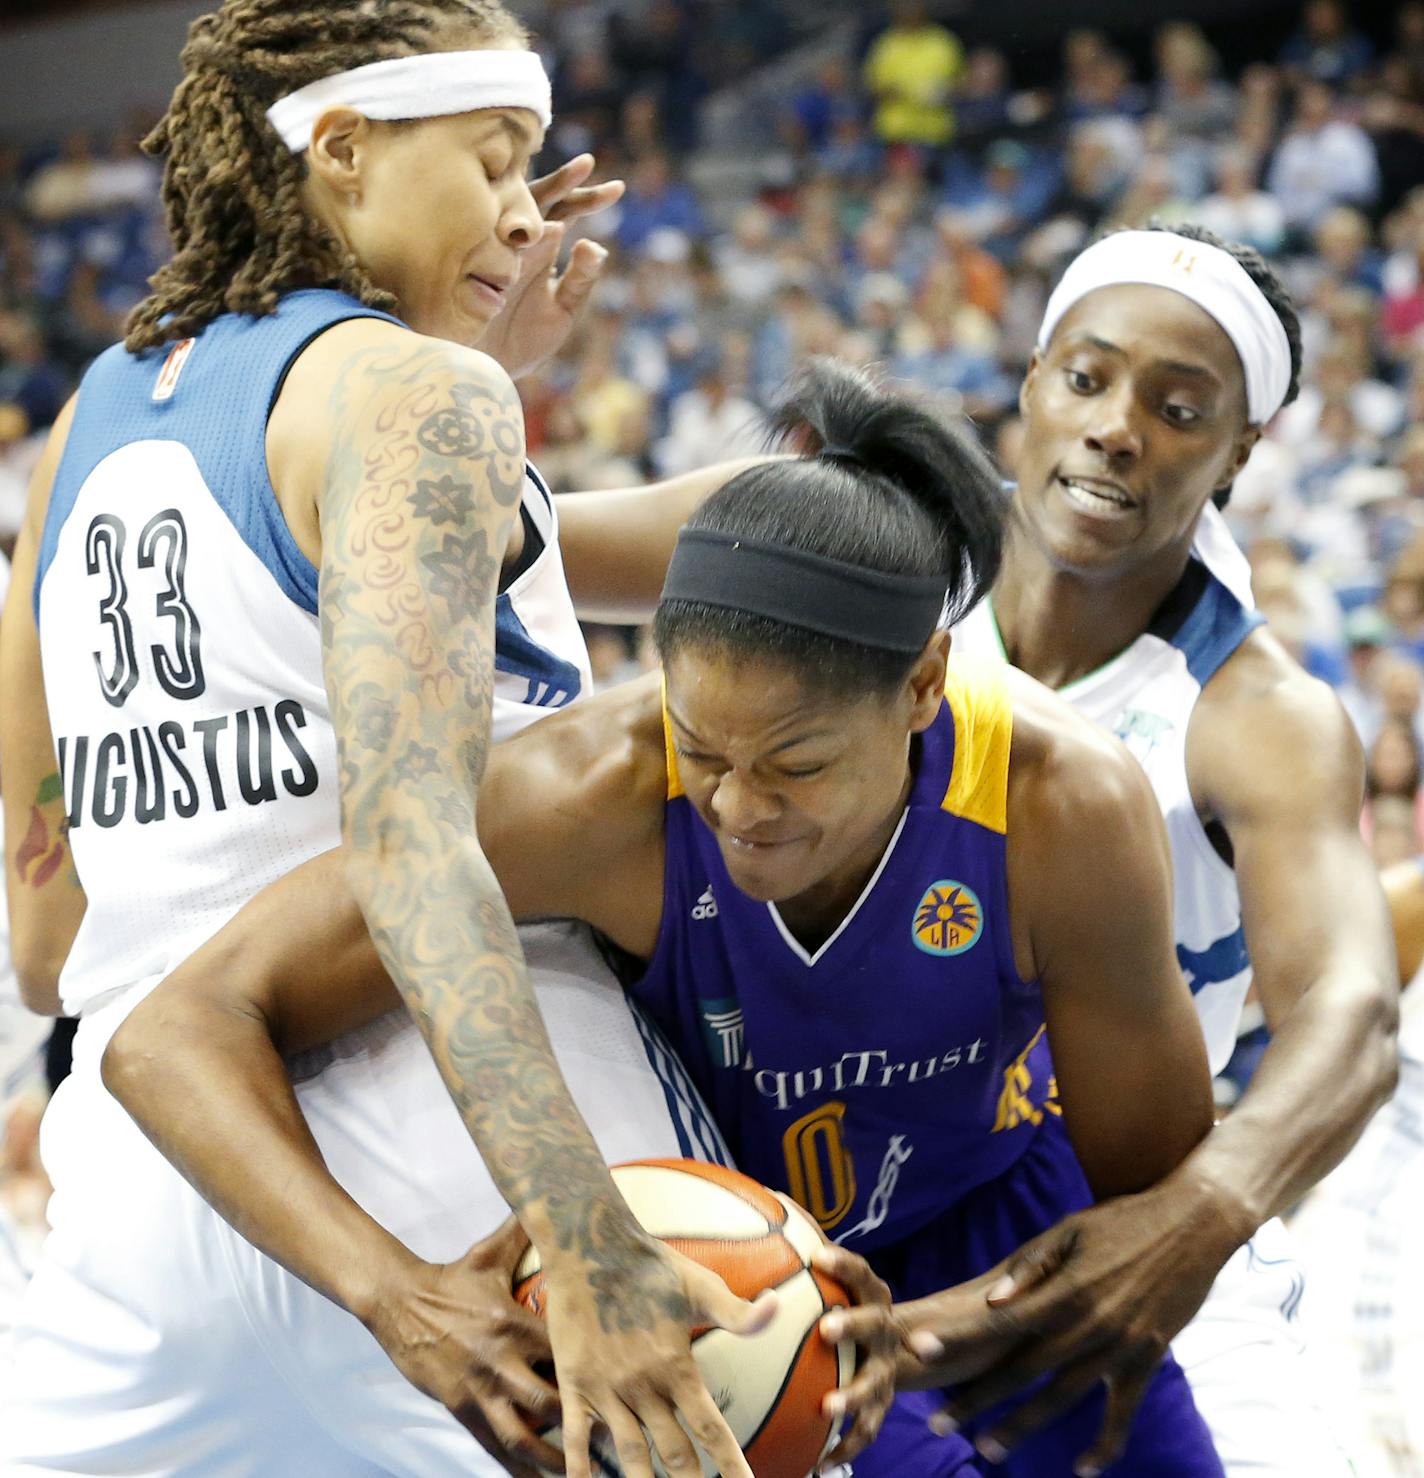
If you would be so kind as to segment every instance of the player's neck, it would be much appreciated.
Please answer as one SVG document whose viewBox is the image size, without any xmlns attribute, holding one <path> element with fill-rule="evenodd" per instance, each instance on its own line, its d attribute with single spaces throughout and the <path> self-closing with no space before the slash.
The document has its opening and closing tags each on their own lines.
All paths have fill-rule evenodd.
<svg viewBox="0 0 1424 1478">
<path fill-rule="evenodd" d="M 1181 579 L 1191 548 L 1165 552 L 1163 559 L 1130 573 L 1098 576 L 1066 570 L 1056 565 L 1016 521 L 1007 534 L 1003 564 L 992 594 L 994 618 L 1009 662 L 1052 689 L 1059 689 L 1101 668 L 1133 643 L 1148 628 L 1153 616 Z"/>
</svg>

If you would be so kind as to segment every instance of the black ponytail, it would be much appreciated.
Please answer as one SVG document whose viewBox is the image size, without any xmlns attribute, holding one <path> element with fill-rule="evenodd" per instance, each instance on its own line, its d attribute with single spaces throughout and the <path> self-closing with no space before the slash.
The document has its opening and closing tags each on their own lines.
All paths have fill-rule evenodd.
<svg viewBox="0 0 1424 1478">
<path fill-rule="evenodd" d="M 765 463 L 738 475 L 705 502 L 687 526 L 768 544 L 887 574 L 944 578 L 947 619 L 951 624 L 986 595 L 999 568 L 1007 500 L 1000 478 L 968 427 L 874 385 L 864 374 L 836 361 L 821 359 L 810 362 L 772 418 L 772 434 L 804 451 L 798 459 Z M 894 691 L 914 663 L 902 654 L 806 630 L 749 612 L 670 598 L 660 604 L 655 622 L 655 638 L 665 662 L 686 645 L 744 656 L 775 658 L 794 666 L 806 681 L 853 697 Z"/>
</svg>

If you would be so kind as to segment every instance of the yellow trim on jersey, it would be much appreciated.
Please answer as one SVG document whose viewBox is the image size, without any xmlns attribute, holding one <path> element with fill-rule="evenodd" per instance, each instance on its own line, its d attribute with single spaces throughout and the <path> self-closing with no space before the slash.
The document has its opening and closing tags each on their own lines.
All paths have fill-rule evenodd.
<svg viewBox="0 0 1424 1478">
<path fill-rule="evenodd" d="M 684 788 L 681 782 L 676 760 L 674 743 L 668 713 L 666 693 L 666 679 L 664 674 L 661 681 L 662 695 L 662 721 L 665 740 L 665 756 L 667 780 L 667 799 L 672 800 L 684 795 Z"/>
<path fill-rule="evenodd" d="M 945 696 L 952 713 L 955 730 L 953 768 L 941 809 L 1002 834 L 1006 833 L 1009 759 L 1012 735 L 1012 709 L 1002 664 L 952 656 L 947 666 Z"/>
</svg>

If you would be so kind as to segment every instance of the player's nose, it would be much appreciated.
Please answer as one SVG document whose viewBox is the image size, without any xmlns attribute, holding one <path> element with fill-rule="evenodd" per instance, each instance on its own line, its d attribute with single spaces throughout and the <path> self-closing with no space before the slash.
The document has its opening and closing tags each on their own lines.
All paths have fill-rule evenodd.
<svg viewBox="0 0 1424 1478">
<path fill-rule="evenodd" d="M 723 831 L 750 839 L 755 830 L 776 818 L 779 808 L 774 798 L 737 770 L 729 769 L 720 779 L 711 799 L 711 808 L 719 826 Z"/>
</svg>

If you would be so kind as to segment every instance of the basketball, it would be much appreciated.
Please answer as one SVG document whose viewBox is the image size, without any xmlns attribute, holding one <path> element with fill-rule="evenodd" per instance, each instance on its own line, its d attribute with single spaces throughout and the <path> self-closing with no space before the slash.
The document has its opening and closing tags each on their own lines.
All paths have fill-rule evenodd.
<svg viewBox="0 0 1424 1478">
<path fill-rule="evenodd" d="M 718 1274 L 738 1296 L 752 1300 L 767 1287 L 777 1290 L 779 1308 L 769 1325 L 754 1335 L 740 1336 L 713 1327 L 695 1335 L 692 1348 L 702 1376 L 758 1478 L 807 1478 L 836 1440 L 840 1424 L 820 1411 L 824 1396 L 849 1380 L 854 1370 L 854 1346 L 847 1340 L 834 1349 L 820 1338 L 816 1324 L 828 1309 L 850 1303 L 843 1287 L 810 1265 L 812 1253 L 825 1238 L 817 1225 L 790 1199 L 735 1171 L 712 1164 L 686 1160 L 642 1160 L 612 1167 L 613 1179 L 641 1224 L 654 1235 Z M 537 1251 L 531 1246 L 515 1272 L 515 1294 L 535 1313 L 545 1313 L 544 1284 Z M 717 1471 L 704 1460 L 703 1473 L 714 1478 Z M 557 1429 L 543 1435 L 560 1447 Z"/>
</svg>

